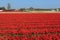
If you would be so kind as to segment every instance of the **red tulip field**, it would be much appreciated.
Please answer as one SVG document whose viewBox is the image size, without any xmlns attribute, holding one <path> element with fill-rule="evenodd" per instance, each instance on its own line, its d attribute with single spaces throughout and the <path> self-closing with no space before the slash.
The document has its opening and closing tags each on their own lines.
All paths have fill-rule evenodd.
<svg viewBox="0 0 60 40">
<path fill-rule="evenodd" d="M 8 14 L 10 13 L 5 14 L 7 13 L 4 14 L 0 13 L 0 40 L 60 40 L 60 13 L 18 13 L 12 14 L 14 13 Z"/>
</svg>

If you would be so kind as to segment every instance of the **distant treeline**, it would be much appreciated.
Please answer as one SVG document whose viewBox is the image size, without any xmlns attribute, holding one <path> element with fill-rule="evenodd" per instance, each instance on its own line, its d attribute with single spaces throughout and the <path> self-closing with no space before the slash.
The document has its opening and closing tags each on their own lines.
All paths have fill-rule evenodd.
<svg viewBox="0 0 60 40">
<path fill-rule="evenodd" d="M 60 11 L 60 8 L 57 8 L 53 9 L 54 8 L 47 9 L 37 8 L 29 7 L 31 8 L 26 8 L 14 9 L 7 9 L 4 7 L 0 7 L 0 10 L 7 11 L 26 11 L 24 12 L 29 11 L 27 12 L 32 11 Z"/>
</svg>

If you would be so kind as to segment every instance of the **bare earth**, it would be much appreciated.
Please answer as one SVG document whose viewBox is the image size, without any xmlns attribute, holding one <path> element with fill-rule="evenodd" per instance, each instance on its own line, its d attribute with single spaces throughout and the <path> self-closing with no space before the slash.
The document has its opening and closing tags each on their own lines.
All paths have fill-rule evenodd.
<svg viewBox="0 0 60 40">
<path fill-rule="evenodd" d="M 60 12 L 0 12 L 0 14 L 9 14 L 7 13 L 12 14 L 16 14 L 25 13 L 29 14 L 30 13 L 60 13 Z"/>
</svg>

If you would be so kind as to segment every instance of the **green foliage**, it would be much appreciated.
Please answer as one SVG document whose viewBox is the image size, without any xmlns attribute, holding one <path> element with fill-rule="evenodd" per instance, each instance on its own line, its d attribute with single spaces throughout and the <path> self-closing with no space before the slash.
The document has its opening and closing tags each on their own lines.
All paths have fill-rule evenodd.
<svg viewBox="0 0 60 40">
<path fill-rule="evenodd" d="M 21 8 L 20 11 L 25 11 L 25 8 Z"/>
<path fill-rule="evenodd" d="M 0 7 L 0 10 L 6 10 L 5 7 Z"/>
</svg>

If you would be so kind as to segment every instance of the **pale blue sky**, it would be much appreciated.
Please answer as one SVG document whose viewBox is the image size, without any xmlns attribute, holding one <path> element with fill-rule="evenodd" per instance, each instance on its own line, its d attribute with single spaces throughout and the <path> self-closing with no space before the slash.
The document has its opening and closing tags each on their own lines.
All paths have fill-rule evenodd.
<svg viewBox="0 0 60 40">
<path fill-rule="evenodd" d="M 60 8 L 60 0 L 0 0 L 0 7 L 4 6 L 7 7 L 7 4 L 10 3 L 12 8 L 27 8 L 31 7 L 38 8 Z"/>
</svg>

